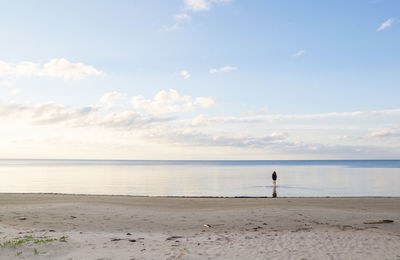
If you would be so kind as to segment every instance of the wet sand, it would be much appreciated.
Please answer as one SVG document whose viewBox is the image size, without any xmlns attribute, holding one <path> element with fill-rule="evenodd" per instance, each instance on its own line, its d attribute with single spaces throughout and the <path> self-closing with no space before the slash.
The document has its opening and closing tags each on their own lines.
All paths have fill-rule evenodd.
<svg viewBox="0 0 400 260">
<path fill-rule="evenodd" d="M 0 249 L 0 259 L 20 258 L 25 259 L 117 259 L 369 259 L 400 259 L 400 198 L 181 198 L 73 195 L 37 194 L 0 194 L 0 242 L 4 245 Z M 377 224 L 364 224 L 364 222 L 384 219 L 393 220 L 393 223 Z M 12 241 L 24 241 L 14 247 Z"/>
</svg>

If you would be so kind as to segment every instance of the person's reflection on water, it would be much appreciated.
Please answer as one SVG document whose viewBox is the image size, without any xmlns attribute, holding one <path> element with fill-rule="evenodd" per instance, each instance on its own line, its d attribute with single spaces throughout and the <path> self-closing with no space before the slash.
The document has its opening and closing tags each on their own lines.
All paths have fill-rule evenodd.
<svg viewBox="0 0 400 260">
<path fill-rule="evenodd" d="M 273 185 L 273 190 L 272 197 L 275 198 L 277 197 L 276 185 L 277 175 L 275 171 L 274 171 L 272 175 Z"/>
</svg>

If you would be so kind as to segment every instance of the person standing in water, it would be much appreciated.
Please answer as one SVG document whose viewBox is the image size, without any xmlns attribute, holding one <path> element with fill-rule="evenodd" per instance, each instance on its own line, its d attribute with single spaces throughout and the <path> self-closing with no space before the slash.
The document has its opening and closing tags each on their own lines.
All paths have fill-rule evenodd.
<svg viewBox="0 0 400 260">
<path fill-rule="evenodd" d="M 275 197 L 273 198 L 277 197 L 276 186 L 277 175 L 275 171 L 274 171 L 272 175 L 273 185 L 273 192 L 272 197 Z"/>
</svg>

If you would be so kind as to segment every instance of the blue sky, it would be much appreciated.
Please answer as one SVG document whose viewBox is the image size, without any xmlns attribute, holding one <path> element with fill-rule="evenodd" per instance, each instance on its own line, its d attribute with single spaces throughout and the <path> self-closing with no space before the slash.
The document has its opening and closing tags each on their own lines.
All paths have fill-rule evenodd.
<svg viewBox="0 0 400 260">
<path fill-rule="evenodd" d="M 400 2 L 395 0 L 355 1 L 254 1 L 226 0 L 177 0 L 166 1 L 0 1 L 0 125 L 0 144 L 8 148 L 0 152 L 0 157 L 61 158 L 166 159 L 295 159 L 400 158 L 400 76 Z"/>
</svg>

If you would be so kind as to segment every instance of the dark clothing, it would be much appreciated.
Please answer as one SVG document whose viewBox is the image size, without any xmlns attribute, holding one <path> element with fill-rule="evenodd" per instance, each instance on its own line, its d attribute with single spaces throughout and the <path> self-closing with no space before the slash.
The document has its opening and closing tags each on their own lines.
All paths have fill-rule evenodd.
<svg viewBox="0 0 400 260">
<path fill-rule="evenodd" d="M 272 175 L 273 182 L 274 181 L 278 180 L 277 179 L 277 175 L 275 171 L 274 171 Z"/>
</svg>

